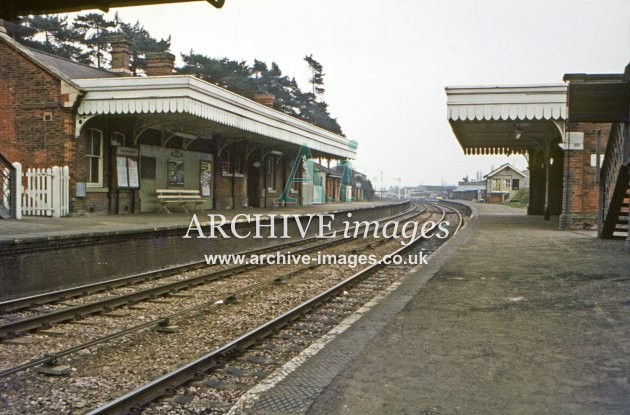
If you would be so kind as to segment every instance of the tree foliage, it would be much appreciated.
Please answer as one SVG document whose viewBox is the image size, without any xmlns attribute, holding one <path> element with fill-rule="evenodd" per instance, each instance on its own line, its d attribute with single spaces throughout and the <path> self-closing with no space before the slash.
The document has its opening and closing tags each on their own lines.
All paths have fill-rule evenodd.
<svg viewBox="0 0 630 415">
<path fill-rule="evenodd" d="M 103 14 L 99 13 L 90 13 L 77 16 L 73 24 L 73 29 L 79 36 L 79 42 L 85 46 L 84 51 L 78 58 L 79 61 L 89 64 L 95 64 L 97 68 L 106 67 L 106 54 L 109 48 L 108 39 L 116 25 L 115 21 L 105 19 Z"/>
<path fill-rule="evenodd" d="M 153 38 L 145 28 L 138 22 L 131 24 L 122 21 L 116 14 L 113 20 L 107 20 L 102 13 L 89 13 L 75 17 L 71 22 L 67 17 L 51 16 L 29 16 L 21 18 L 18 22 L 6 22 L 8 34 L 24 45 L 36 49 L 74 60 L 78 62 L 105 68 L 110 68 L 110 49 L 109 40 L 112 35 L 119 34 L 125 35 L 132 41 L 130 70 L 135 74 L 144 69 L 146 65 L 144 58 L 145 52 L 157 52 L 168 51 L 170 47 L 170 39 L 161 39 Z"/>
<path fill-rule="evenodd" d="M 151 36 L 147 30 L 137 20 L 135 24 L 129 24 L 119 19 L 118 14 L 115 15 L 116 29 L 115 33 L 125 35 L 132 43 L 131 50 L 130 69 L 133 74 L 137 75 L 141 69 L 143 72 L 146 68 L 146 63 L 145 54 L 148 52 L 163 52 L 169 50 L 171 40 L 170 36 L 166 39 L 158 39 Z"/>
<path fill-rule="evenodd" d="M 364 197 L 368 200 L 372 200 L 373 199 L 375 195 L 375 191 L 373 187 L 372 182 L 368 179 L 367 179 L 362 183 L 363 193 Z"/>
<path fill-rule="evenodd" d="M 7 23 L 8 34 L 27 46 L 63 57 L 76 59 L 81 53 L 81 48 L 75 44 L 78 38 L 77 33 L 73 31 L 66 18 L 62 18 L 56 15 L 42 15 L 38 16 L 28 16 L 21 19 L 17 22 Z"/>
<path fill-rule="evenodd" d="M 318 101 L 316 94 L 309 92 L 304 92 L 299 88 L 295 79 L 284 75 L 278 65 L 274 62 L 269 66 L 264 62 L 256 59 L 253 64 L 249 65 L 244 61 L 237 61 L 226 58 L 215 59 L 192 51 L 187 54 L 182 54 L 184 65 L 177 69 L 178 73 L 185 74 L 192 74 L 214 84 L 251 99 L 257 94 L 266 93 L 275 95 L 274 108 L 287 114 L 294 116 L 335 133 L 342 134 L 341 128 L 335 119 L 331 117 L 328 111 L 328 105 L 323 101 Z M 318 85 L 323 85 L 323 71 L 319 64 L 319 70 Z M 323 88 L 318 89 L 323 92 Z"/>
<path fill-rule="evenodd" d="M 169 51 L 171 39 L 159 39 L 152 37 L 139 21 L 132 24 L 122 21 L 117 14 L 111 21 L 100 13 L 87 13 L 76 17 L 70 21 L 67 17 L 51 16 L 28 16 L 17 22 L 7 25 L 8 33 L 18 41 L 27 46 L 101 68 L 110 68 L 110 49 L 109 40 L 112 35 L 122 34 L 131 40 L 130 69 L 134 75 L 140 74 L 146 67 L 145 53 Z M 253 100 L 255 94 L 271 94 L 275 96 L 274 108 L 284 113 L 301 119 L 335 133 L 343 134 L 337 120 L 329 115 L 327 103 L 320 98 L 325 91 L 323 66 L 310 55 L 304 57 L 313 75 L 309 80 L 312 86 L 312 92 L 303 92 L 293 77 L 286 76 L 274 61 L 269 67 L 265 62 L 255 59 L 252 64 L 227 58 L 213 58 L 192 51 L 181 55 L 184 65 L 175 69 L 182 74 L 192 74 L 216 85 Z"/>
<path fill-rule="evenodd" d="M 304 59 L 307 63 L 312 74 L 311 78 L 309 80 L 312 86 L 312 93 L 317 96 L 323 95 L 325 91 L 324 84 L 324 78 L 323 67 L 318 61 L 314 59 L 312 54 L 304 57 Z"/>
</svg>

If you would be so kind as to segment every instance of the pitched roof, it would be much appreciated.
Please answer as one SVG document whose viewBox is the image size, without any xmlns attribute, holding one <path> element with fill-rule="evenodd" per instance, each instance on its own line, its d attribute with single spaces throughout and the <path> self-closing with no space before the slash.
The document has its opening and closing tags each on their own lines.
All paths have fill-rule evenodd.
<svg viewBox="0 0 630 415">
<path fill-rule="evenodd" d="M 65 76 L 70 79 L 79 78 L 106 78 L 119 76 L 117 74 L 103 69 L 96 68 L 75 62 L 69 59 L 64 58 L 51 54 L 33 49 L 27 48 L 32 57 L 44 66 L 54 69 Z"/>
<path fill-rule="evenodd" d="M 117 77 L 118 75 L 112 72 L 102 69 L 95 68 L 87 65 L 81 64 L 65 58 L 24 46 L 0 30 L 0 40 L 12 47 L 33 62 L 49 72 L 56 77 L 72 84 L 74 79 L 79 78 L 104 78 Z"/>
<path fill-rule="evenodd" d="M 515 167 L 509 163 L 506 163 L 484 176 L 484 178 L 488 178 L 497 174 L 501 171 L 507 169 L 507 168 L 511 169 L 523 177 L 527 177 L 525 174 Z"/>
<path fill-rule="evenodd" d="M 314 165 L 317 170 L 317 171 L 336 177 L 341 177 L 339 173 L 338 172 L 334 170 L 324 166 L 319 163 L 315 162 L 313 162 Z"/>
</svg>

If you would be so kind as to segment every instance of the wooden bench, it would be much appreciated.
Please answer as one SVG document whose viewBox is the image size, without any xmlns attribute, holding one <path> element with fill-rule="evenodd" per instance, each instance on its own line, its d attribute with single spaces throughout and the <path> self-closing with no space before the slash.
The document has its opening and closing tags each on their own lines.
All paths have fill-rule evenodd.
<svg viewBox="0 0 630 415">
<path fill-rule="evenodd" d="M 196 205 L 193 207 L 198 208 L 204 201 L 200 195 L 199 190 L 169 189 L 156 189 L 156 193 L 161 206 L 167 213 L 171 213 L 167 206 L 178 205 L 182 207 L 184 211 L 189 212 L 186 208 L 186 204 Z"/>
</svg>

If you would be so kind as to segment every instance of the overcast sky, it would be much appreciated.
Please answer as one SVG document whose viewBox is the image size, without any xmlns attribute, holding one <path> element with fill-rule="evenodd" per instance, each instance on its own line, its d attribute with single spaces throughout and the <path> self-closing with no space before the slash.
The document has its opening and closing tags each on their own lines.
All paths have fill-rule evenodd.
<svg viewBox="0 0 630 415">
<path fill-rule="evenodd" d="M 311 53 L 324 66 L 326 91 L 325 99 L 347 137 L 359 140 L 358 157 L 354 164 L 379 186 L 381 170 L 387 186 L 400 177 L 403 185 L 455 183 L 466 175 L 474 178 L 478 169 L 486 173 L 508 160 L 523 169 L 527 164 L 524 157 L 464 156 L 447 122 L 445 86 L 561 83 L 564 72 L 619 73 L 630 61 L 630 0 L 539 0 L 517 1 L 483 0 L 226 0 L 222 9 L 217 9 L 205 2 L 198 2 L 115 9 L 125 22 L 139 20 L 154 37 L 172 36 L 172 53 L 193 51 L 215 57 L 225 57 L 253 62 L 254 57 L 269 63 L 275 60 L 286 75 L 294 76 L 303 89 L 307 89 L 308 69 L 302 57 Z"/>
</svg>

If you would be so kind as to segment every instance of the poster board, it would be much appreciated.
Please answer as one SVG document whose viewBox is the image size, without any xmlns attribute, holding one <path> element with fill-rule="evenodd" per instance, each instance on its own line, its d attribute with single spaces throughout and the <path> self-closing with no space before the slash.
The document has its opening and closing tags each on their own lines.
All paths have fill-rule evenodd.
<svg viewBox="0 0 630 415">
<path fill-rule="evenodd" d="M 167 162 L 167 188 L 183 188 L 185 175 L 184 174 L 184 162 L 181 160 L 176 160 L 169 159 Z"/>
<path fill-rule="evenodd" d="M 116 179 L 117 188 L 124 189 L 139 189 L 138 149 L 122 147 L 117 147 L 116 154 L 116 160 L 115 164 L 116 168 Z"/>
<path fill-rule="evenodd" d="M 212 195 L 213 181 L 212 183 L 213 173 L 213 162 L 210 160 L 200 160 L 200 176 L 199 180 L 200 186 L 200 195 L 203 197 L 211 197 Z"/>
<path fill-rule="evenodd" d="M 128 178 L 129 188 L 139 188 L 139 175 L 138 162 L 137 158 L 127 157 L 127 164 Z"/>
<path fill-rule="evenodd" d="M 122 156 L 117 156 L 116 158 L 117 186 L 119 188 L 129 188 L 128 177 L 127 162 L 127 158 Z"/>
</svg>

